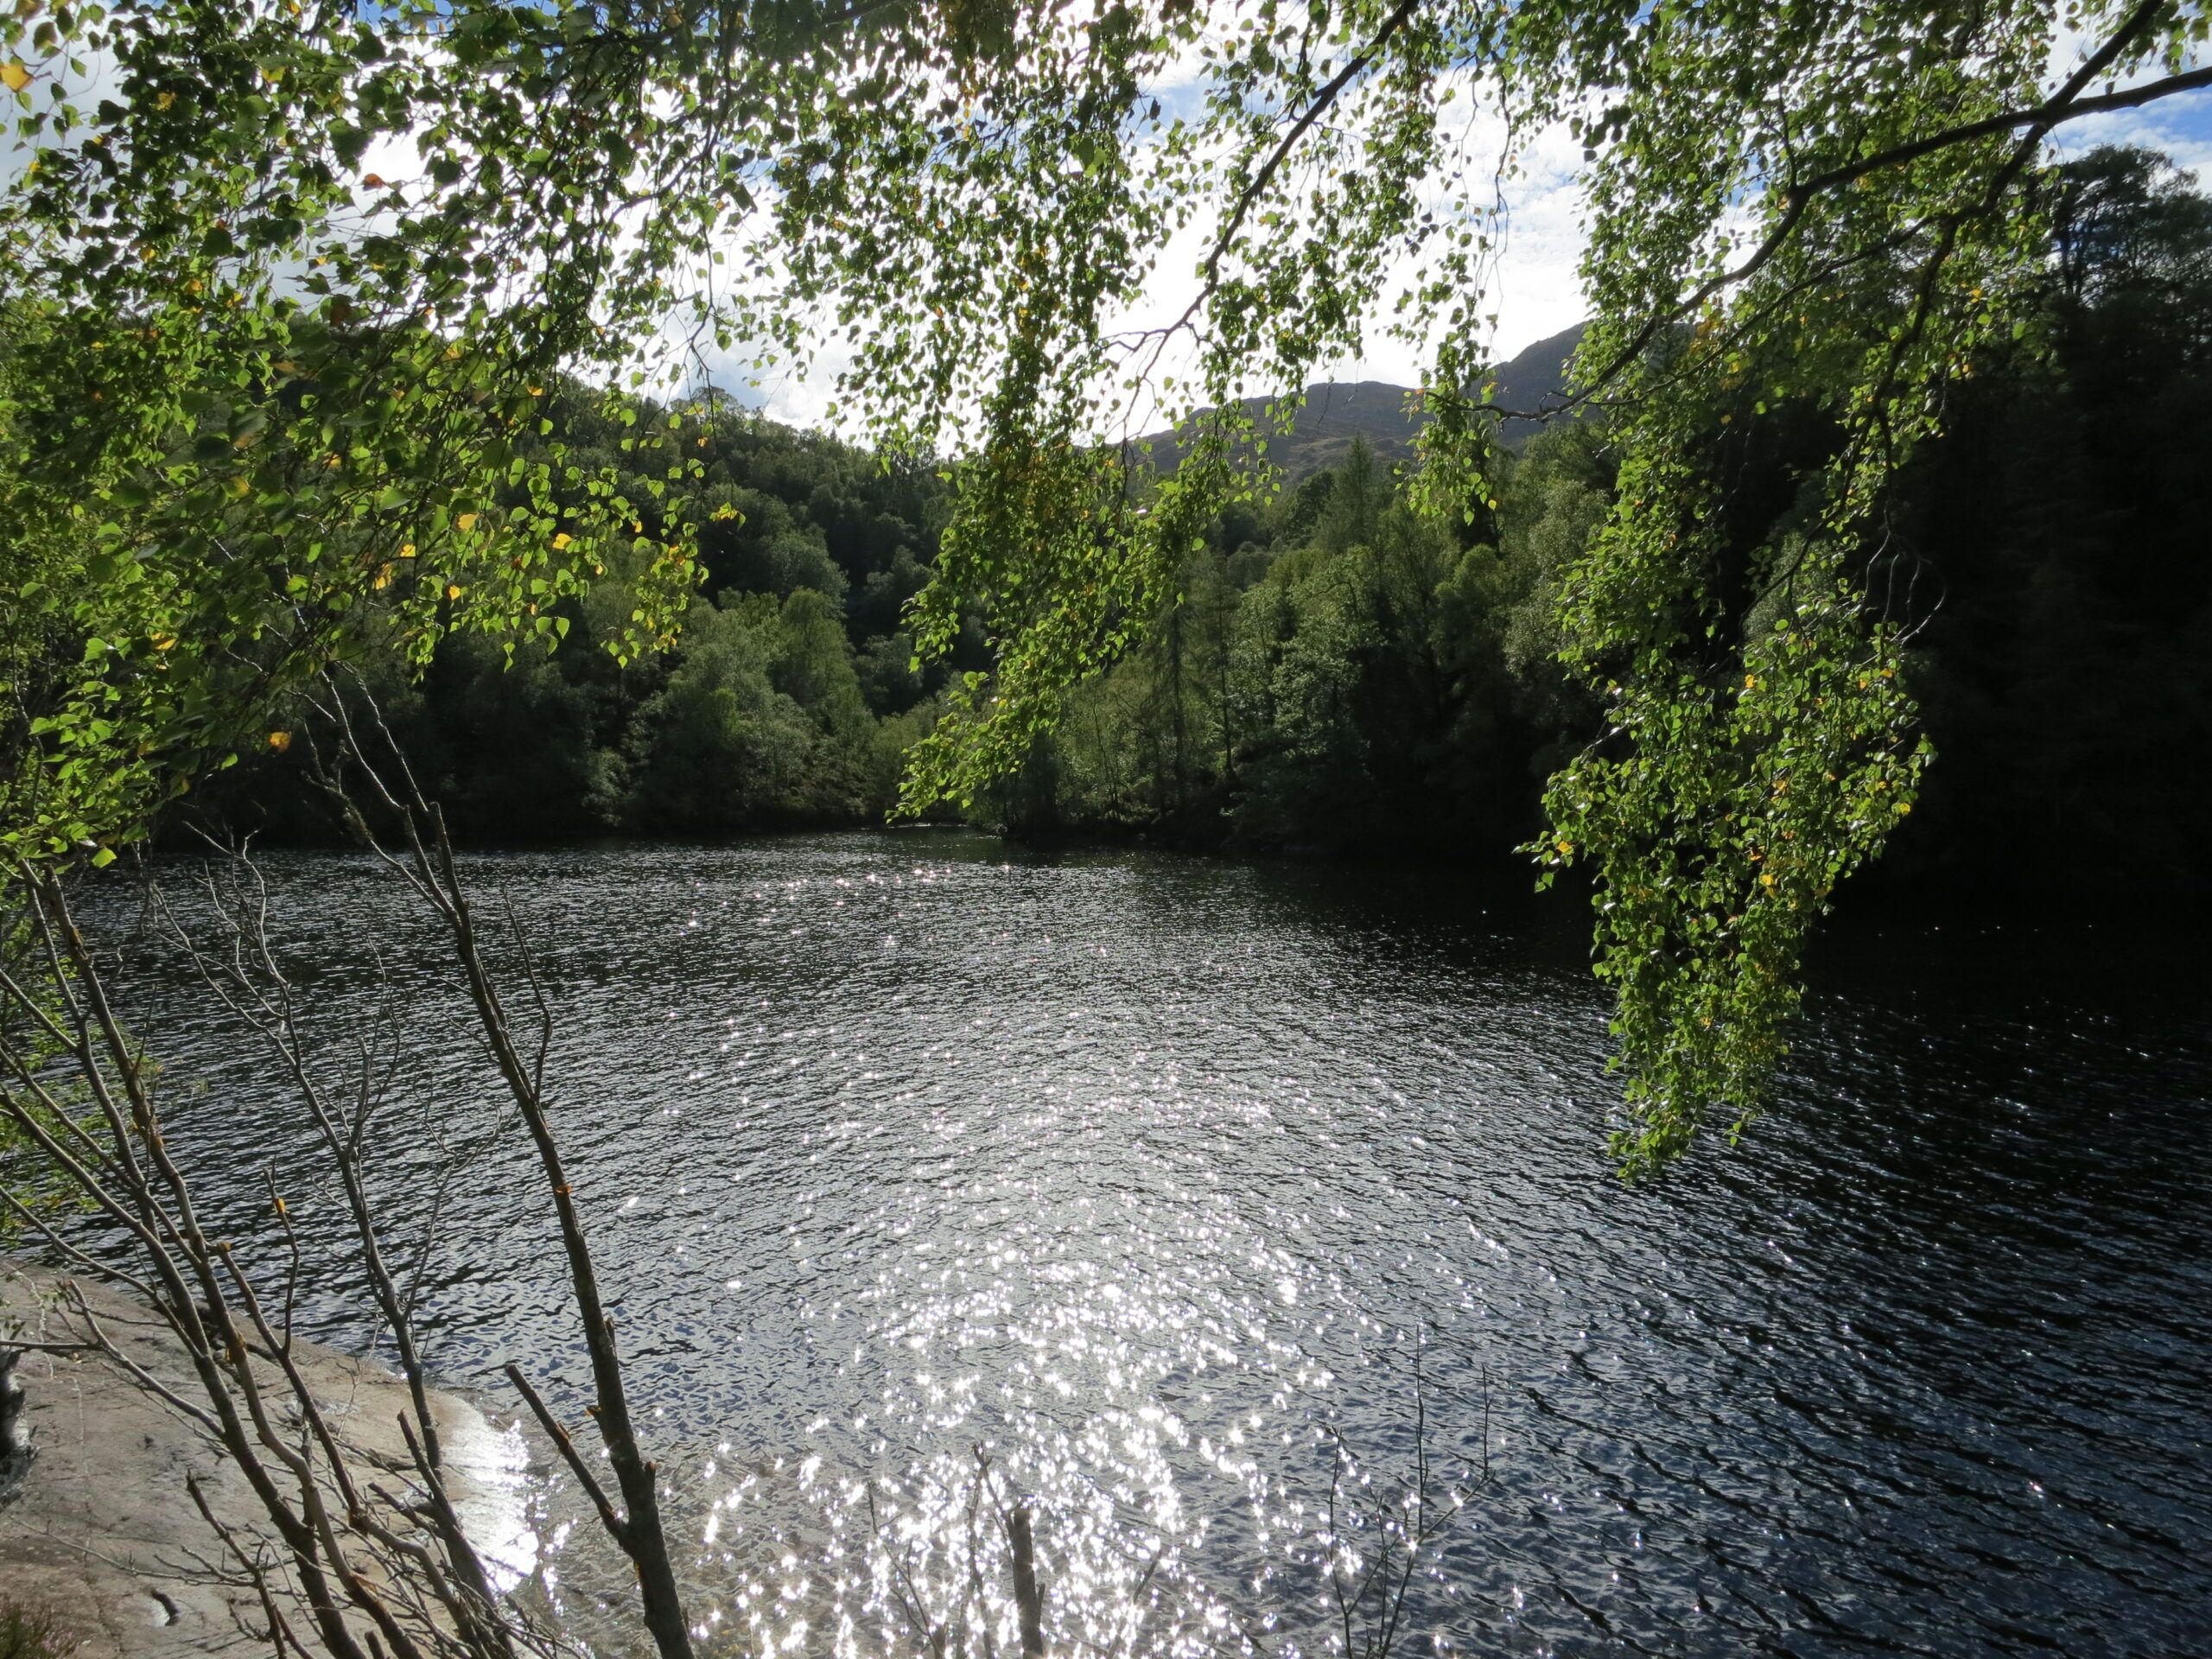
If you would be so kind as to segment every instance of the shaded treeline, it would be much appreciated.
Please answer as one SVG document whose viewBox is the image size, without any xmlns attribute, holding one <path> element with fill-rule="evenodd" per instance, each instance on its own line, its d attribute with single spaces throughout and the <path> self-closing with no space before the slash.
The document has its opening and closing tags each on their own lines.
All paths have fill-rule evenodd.
<svg viewBox="0 0 2212 1659">
<path fill-rule="evenodd" d="M 355 663 L 351 671 L 374 696 L 421 780 L 461 834 L 481 838 L 564 837 L 615 832 L 707 834 L 879 821 L 895 798 L 900 753 L 933 719 L 932 696 L 950 671 L 987 664 L 980 636 L 925 674 L 914 671 L 900 608 L 925 580 L 945 513 L 946 486 L 933 469 L 887 467 L 855 448 L 734 411 L 695 405 L 677 415 L 645 404 L 645 425 L 670 422 L 673 444 L 625 448 L 636 427 L 606 416 L 595 394 L 557 386 L 547 396 L 546 419 L 579 478 L 614 464 L 648 537 L 679 512 L 696 525 L 703 578 L 676 645 L 620 664 L 602 646 L 618 637 L 636 601 L 623 551 L 583 597 L 559 602 L 568 636 L 557 652 L 477 635 L 448 635 L 419 678 L 396 658 Z M 301 773 L 304 752 L 264 754 L 214 780 L 207 810 L 232 827 L 312 839 L 334 829 Z M 704 474 L 658 499 L 648 486 L 671 448 L 699 461 Z"/>
<path fill-rule="evenodd" d="M 1185 566 L 1183 601 L 1160 617 L 1138 649 L 1076 696 L 1060 728 L 991 804 L 1017 830 L 1157 830 L 1185 840 L 1257 847 L 1339 848 L 1404 845 L 1503 850 L 1530 820 L 1540 779 L 1563 744 L 1586 732 L 1596 710 L 1551 662 L 1551 581 L 1605 512 L 1612 477 L 1598 431 L 1573 426 L 1543 438 L 1508 476 L 1497 505 L 1461 535 L 1416 515 L 1366 444 L 1258 512 L 1226 518 Z"/>
<path fill-rule="evenodd" d="M 1939 752 L 1918 817 L 1896 849 L 1898 874 L 1977 869 L 2005 880 L 2062 880 L 2075 886 L 2212 884 L 2212 202 L 2152 153 L 2098 151 L 2067 170 L 2057 205 L 2045 347 L 2027 340 L 1961 388 L 1947 439 L 1914 471 L 1898 531 L 1931 567 L 1942 600 L 1915 652 L 1916 680 Z"/>
<path fill-rule="evenodd" d="M 1870 558 L 1887 604 L 1918 626 L 1910 668 L 1939 758 L 1920 811 L 1896 839 L 1887 874 L 2135 885 L 2212 880 L 2212 569 L 2201 500 L 2212 445 L 2212 204 L 2155 154 L 2110 149 L 2063 168 L 2054 190 L 2050 271 L 2041 322 L 1955 385 L 1945 435 L 1911 466 Z M 1139 833 L 1190 845 L 1502 855 L 1537 829 L 1541 779 L 1601 727 L 1599 702 L 1553 661 L 1555 584 L 1612 505 L 1614 460 L 1601 422 L 1562 424 L 1500 462 L 1495 496 L 1465 527 L 1440 526 L 1407 507 L 1400 479 L 1361 442 L 1339 465 L 1218 521 L 1135 649 L 1073 697 L 1059 729 L 974 815 L 1020 835 Z M 364 664 L 410 753 L 465 833 L 490 836 L 626 830 L 693 834 L 878 820 L 893 799 L 902 749 L 929 726 L 945 674 L 988 663 L 979 632 L 945 664 L 916 674 L 899 609 L 928 575 L 949 488 L 931 469 L 890 467 L 836 442 L 726 414 L 680 423 L 707 474 L 681 505 L 698 522 L 707 581 L 676 649 L 621 668 L 594 645 L 628 613 L 621 570 L 571 609 L 569 644 L 505 662 L 497 641 L 449 639 L 419 684 L 392 664 Z M 1716 573 L 1726 629 L 1758 624 L 1763 585 L 1817 516 L 1801 487 L 1834 442 L 1816 411 L 1760 406 L 1747 401 L 1713 436 L 1710 464 L 1724 483 L 1732 568 Z M 222 794 L 296 831 L 315 823 L 273 755 L 232 773 Z M 618 455 L 621 429 L 574 393 L 549 400 L 557 431 L 587 462 Z"/>
<path fill-rule="evenodd" d="M 2144 886 L 2212 883 L 2212 559 L 2203 503 L 2212 448 L 2212 204 L 2156 154 L 2108 149 L 2064 168 L 2053 188 L 2052 257 L 2042 320 L 1955 385 L 1945 435 L 1914 462 L 1867 557 L 1879 604 L 1917 630 L 1908 664 L 1939 760 L 1920 813 L 1897 835 L 1885 877 Z M 1256 514 L 1223 523 L 1185 570 L 1184 601 L 1158 619 L 1140 649 L 1079 696 L 1062 728 L 994 803 L 1004 822 L 1029 830 L 1138 830 L 1218 845 L 1330 849 L 1408 847 L 1473 856 L 1501 853 L 1536 830 L 1539 782 L 1568 749 L 1600 732 L 1599 706 L 1552 661 L 1554 586 L 1611 506 L 1614 462 L 1601 425 L 1581 423 L 1549 431 L 1506 467 L 1496 507 L 1460 536 L 1414 517 L 1392 478 L 1362 449 Z M 1818 520 L 1802 486 L 1834 448 L 1834 429 L 1815 410 L 1760 406 L 1751 391 L 1712 439 L 1708 463 L 1725 485 L 1728 568 L 1714 572 L 1722 633 L 1761 625 L 1776 572 Z"/>
</svg>

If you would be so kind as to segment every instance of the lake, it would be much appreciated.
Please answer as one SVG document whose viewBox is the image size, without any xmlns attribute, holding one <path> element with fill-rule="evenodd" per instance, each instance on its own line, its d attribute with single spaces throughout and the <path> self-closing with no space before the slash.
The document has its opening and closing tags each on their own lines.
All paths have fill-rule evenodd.
<svg viewBox="0 0 2212 1659">
<path fill-rule="evenodd" d="M 553 1012 L 556 1119 L 613 1295 L 651 1450 L 664 1463 L 696 1613 L 719 1652 L 913 1652 L 970 1602 L 1007 1652 L 1001 1504 L 1031 1498 L 1055 1651 L 1313 1655 L 1368 1643 L 1391 1615 L 1399 1654 L 2179 1654 L 2212 1631 L 2212 1185 L 2203 1173 L 2212 1028 L 2191 948 L 2090 915 L 2025 925 L 1946 917 L 1859 918 L 1827 948 L 1775 1108 L 1732 1153 L 1717 1135 L 1663 1181 L 1625 1187 L 1606 1161 L 1605 1001 L 1588 978 L 1582 906 L 1429 868 L 1357 870 L 1110 849 L 1035 855 L 965 831 L 920 830 L 470 855 L 465 868 L 487 916 L 505 899 L 536 947 Z M 423 1322 L 438 1374 L 512 1410 L 499 1367 L 516 1359 L 572 1404 L 583 1371 L 547 1209 L 421 917 L 368 860 L 334 853 L 266 857 L 277 933 L 338 1076 L 349 1036 L 389 1002 L 404 1053 L 377 1134 L 376 1189 L 397 1237 L 438 1230 L 423 1266 Z M 312 1236 L 344 1235 L 268 1057 L 210 1013 L 159 945 L 138 944 L 122 981 L 161 1062 L 175 1133 L 219 1224 L 267 1247 L 266 1203 L 243 1174 L 272 1160 Z M 617 1579 L 551 1477 L 531 1489 L 540 1573 L 579 1619 Z M 302 1304 L 316 1334 L 363 1346 L 359 1285 L 325 1276 Z M 1423 1540 L 1408 1573 L 1393 1529 Z"/>
</svg>

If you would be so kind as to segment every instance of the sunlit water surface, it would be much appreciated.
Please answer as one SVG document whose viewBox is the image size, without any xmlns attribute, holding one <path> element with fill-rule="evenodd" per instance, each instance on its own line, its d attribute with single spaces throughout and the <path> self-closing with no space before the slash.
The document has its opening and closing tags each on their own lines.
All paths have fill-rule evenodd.
<svg viewBox="0 0 2212 1659">
<path fill-rule="evenodd" d="M 693 1610 L 715 1652 L 1012 1652 L 1002 1505 L 1030 1500 L 1055 1652 L 1322 1654 L 1390 1633 L 1397 1653 L 2185 1654 L 2211 1630 L 2212 1192 L 2202 1156 L 2212 1034 L 2182 954 L 2148 957 L 2107 925 L 1867 927 L 1827 958 L 1777 1108 L 1732 1154 L 1716 1142 L 1663 1184 L 1626 1189 L 1605 1161 L 1605 1006 L 1584 974 L 1575 907 L 1487 895 L 1447 872 L 1363 873 L 1101 851 L 1043 859 L 957 832 L 475 855 L 466 867 L 490 917 L 507 900 L 535 947 L 554 1020 L 552 1094 L 675 1516 Z M 433 1365 L 512 1419 L 500 1366 L 518 1360 L 575 1410 L 584 1373 L 546 1204 L 421 917 L 366 860 L 306 853 L 268 858 L 275 926 L 336 1074 L 348 1032 L 390 1002 L 407 1052 L 376 1134 L 376 1190 L 396 1237 L 437 1226 L 423 1284 Z M 344 1233 L 269 1058 L 209 1013 L 159 946 L 141 944 L 125 976 L 132 1013 L 162 1058 L 175 1135 L 226 1227 L 268 1243 L 254 1171 L 272 1159 L 310 1230 Z M 540 1574 L 583 1628 L 620 1580 L 555 1475 L 534 1487 Z M 368 1343 L 359 1285 L 323 1281 L 305 1304 L 319 1334 Z"/>
</svg>

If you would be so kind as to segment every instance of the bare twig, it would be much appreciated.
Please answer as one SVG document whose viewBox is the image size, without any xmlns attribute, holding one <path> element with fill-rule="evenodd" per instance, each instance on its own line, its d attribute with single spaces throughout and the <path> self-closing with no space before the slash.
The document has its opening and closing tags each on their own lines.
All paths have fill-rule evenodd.
<svg viewBox="0 0 2212 1659">
<path fill-rule="evenodd" d="M 631 1413 L 613 1317 L 604 1303 L 596 1267 L 551 1123 L 542 1081 L 552 1017 L 524 949 L 524 972 L 538 1008 L 537 1059 L 524 1058 L 496 979 L 483 957 L 474 918 L 441 810 L 423 794 L 372 697 L 358 684 L 355 693 L 378 741 L 379 756 L 373 760 L 362 743 L 362 729 L 335 680 L 324 680 L 318 705 L 334 734 L 332 767 L 317 764 L 322 781 L 358 838 L 406 880 L 442 922 L 471 999 L 486 1048 L 521 1117 L 550 1192 L 592 1372 L 594 1399 L 591 1411 L 623 1503 L 618 1524 L 613 1503 L 601 1501 L 601 1519 L 636 1569 L 645 1623 L 663 1659 L 691 1659 L 690 1637 L 660 1516 L 656 1465 L 643 1456 Z M 386 849 L 345 784 L 358 776 L 397 823 L 404 842 L 404 855 Z"/>
</svg>

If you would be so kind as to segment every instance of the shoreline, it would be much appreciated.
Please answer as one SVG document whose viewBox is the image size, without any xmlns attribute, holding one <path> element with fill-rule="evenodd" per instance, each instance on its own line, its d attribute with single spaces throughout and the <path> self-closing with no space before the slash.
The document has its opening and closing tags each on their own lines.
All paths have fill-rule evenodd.
<svg viewBox="0 0 2212 1659">
<path fill-rule="evenodd" d="M 219 1541 L 186 1492 L 186 1477 L 196 1476 L 223 1522 L 266 1534 L 268 1521 L 243 1478 L 204 1431 L 142 1388 L 108 1355 L 26 1352 L 17 1369 L 33 1457 L 0 1497 L 0 1597 L 54 1615 L 75 1639 L 78 1659 L 168 1659 L 172 1656 L 266 1652 L 251 1592 L 220 1583 L 198 1564 L 219 1558 Z M 433 1388 L 429 1395 L 457 1507 L 489 1566 L 512 1584 L 529 1577 L 537 1564 L 536 1537 L 526 1518 L 526 1488 L 534 1457 L 518 1431 L 499 1429 L 474 1403 L 450 1389 Z M 63 1319 L 52 1298 L 72 1283 L 130 1360 L 190 1400 L 200 1386 L 174 1337 L 152 1312 L 113 1288 L 16 1256 L 0 1254 L 0 1338 L 56 1339 Z M 293 1351 L 317 1402 L 367 1459 L 397 1464 L 406 1455 L 397 1419 L 408 1402 L 404 1381 L 382 1365 L 301 1338 Z"/>
</svg>

